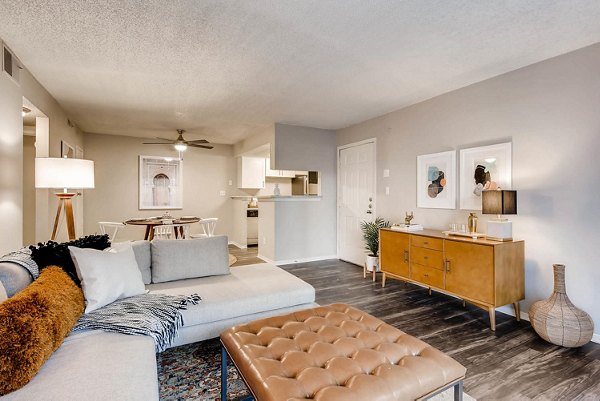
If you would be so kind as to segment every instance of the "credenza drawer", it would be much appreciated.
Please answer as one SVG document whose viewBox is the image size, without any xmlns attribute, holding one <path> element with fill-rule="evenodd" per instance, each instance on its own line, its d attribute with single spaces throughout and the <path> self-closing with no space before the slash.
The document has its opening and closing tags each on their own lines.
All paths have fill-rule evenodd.
<svg viewBox="0 0 600 401">
<path fill-rule="evenodd" d="M 436 269 L 430 267 L 417 264 L 411 264 L 411 271 L 410 275 L 413 280 L 436 287 L 444 290 L 444 272 L 440 270 Z"/>
<path fill-rule="evenodd" d="M 412 246 L 411 249 L 411 262 L 441 270 L 445 269 L 444 268 L 443 257 L 443 253 L 440 251 L 423 248 Z"/>
<path fill-rule="evenodd" d="M 411 235 L 411 245 L 417 247 L 430 249 L 439 251 L 443 251 L 443 240 L 435 238 L 423 236 L 415 235 Z"/>
</svg>

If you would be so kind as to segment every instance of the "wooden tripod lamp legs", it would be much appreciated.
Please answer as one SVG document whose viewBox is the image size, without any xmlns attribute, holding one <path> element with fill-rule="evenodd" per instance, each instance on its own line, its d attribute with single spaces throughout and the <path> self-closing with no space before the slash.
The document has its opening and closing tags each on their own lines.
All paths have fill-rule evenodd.
<svg viewBox="0 0 600 401">
<path fill-rule="evenodd" d="M 76 238 L 75 234 L 74 217 L 73 215 L 72 198 L 77 194 L 73 193 L 57 193 L 56 195 L 59 199 L 54 225 L 51 237 L 51 240 L 55 240 L 58 229 L 58 223 L 59 225 L 61 211 L 64 206 L 67 224 L 67 228 L 68 234 L 70 240 L 74 240 Z"/>
</svg>

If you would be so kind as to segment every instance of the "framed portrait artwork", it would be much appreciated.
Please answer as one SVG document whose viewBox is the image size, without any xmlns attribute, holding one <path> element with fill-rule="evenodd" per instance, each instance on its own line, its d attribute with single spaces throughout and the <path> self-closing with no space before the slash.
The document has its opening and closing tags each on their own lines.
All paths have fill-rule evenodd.
<svg viewBox="0 0 600 401">
<path fill-rule="evenodd" d="M 464 149 L 460 150 L 460 205 L 460 209 L 471 210 L 482 210 L 482 191 L 486 190 L 505 189 L 511 189 L 512 181 L 512 143 L 502 143 L 493 145 Z"/>
<path fill-rule="evenodd" d="M 417 156 L 417 207 L 422 208 L 431 208 L 456 209 L 456 151 L 447 151 L 438 153 Z"/>
<path fill-rule="evenodd" d="M 139 156 L 139 209 L 182 209 L 182 160 L 175 158 L 152 156 Z"/>
</svg>

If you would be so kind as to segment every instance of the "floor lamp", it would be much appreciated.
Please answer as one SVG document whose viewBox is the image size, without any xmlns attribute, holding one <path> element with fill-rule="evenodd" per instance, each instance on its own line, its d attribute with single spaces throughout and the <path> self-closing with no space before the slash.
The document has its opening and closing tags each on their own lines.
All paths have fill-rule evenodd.
<svg viewBox="0 0 600 401">
<path fill-rule="evenodd" d="M 66 219 L 68 234 L 70 241 L 76 238 L 72 203 L 72 199 L 78 192 L 69 192 L 66 188 L 77 189 L 83 189 L 94 188 L 94 162 L 89 160 L 66 158 L 35 158 L 35 187 L 40 188 L 63 189 L 63 192 L 55 194 L 59 200 L 52 233 L 51 240 L 55 240 L 60 219 L 61 211 L 64 207 Z"/>
</svg>

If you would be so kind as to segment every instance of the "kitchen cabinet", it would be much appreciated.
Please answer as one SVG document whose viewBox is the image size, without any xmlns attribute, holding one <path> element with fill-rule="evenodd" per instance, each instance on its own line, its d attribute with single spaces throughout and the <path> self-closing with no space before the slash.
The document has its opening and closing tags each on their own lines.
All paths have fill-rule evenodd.
<svg viewBox="0 0 600 401">
<path fill-rule="evenodd" d="M 260 189 L 265 187 L 265 158 L 242 156 L 237 158 L 237 187 L 243 189 Z"/>
<path fill-rule="evenodd" d="M 446 236 L 439 231 L 429 230 L 407 233 L 383 228 L 380 232 L 380 261 L 383 274 L 382 287 L 388 277 L 410 282 L 463 299 L 489 312 L 491 330 L 495 330 L 495 307 L 510 304 L 514 306 L 516 318 L 520 318 L 519 300 L 524 299 L 524 241 L 499 242 L 482 239 L 463 238 Z"/>
</svg>

